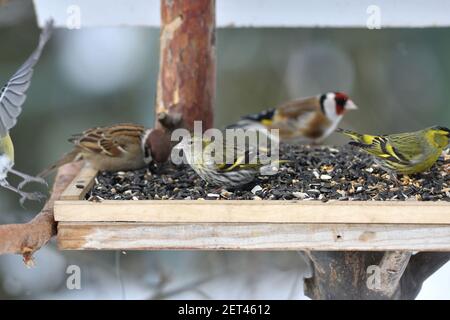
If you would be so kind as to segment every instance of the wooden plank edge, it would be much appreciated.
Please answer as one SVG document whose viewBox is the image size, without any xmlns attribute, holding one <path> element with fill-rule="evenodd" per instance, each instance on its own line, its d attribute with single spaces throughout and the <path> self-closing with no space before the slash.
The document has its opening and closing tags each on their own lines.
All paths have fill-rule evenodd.
<svg viewBox="0 0 450 320">
<path fill-rule="evenodd" d="M 356 251 L 450 251 L 450 226 L 390 225 L 342 224 L 323 224 L 319 225 L 297 224 L 193 224 L 186 223 L 174 224 L 104 223 L 83 223 L 63 222 L 58 224 L 58 233 L 57 240 L 59 248 L 63 250 L 274 250 Z"/>
<path fill-rule="evenodd" d="M 85 165 L 74 179 L 64 191 L 59 199 L 62 200 L 68 201 L 75 200 L 80 200 L 84 199 L 85 195 L 91 190 L 93 186 L 95 181 L 95 177 L 97 176 L 98 170 L 95 169 L 87 165 Z"/>
<path fill-rule="evenodd" d="M 349 202 L 331 201 L 326 203 L 307 201 L 275 201 L 269 200 L 263 201 L 198 201 L 186 200 L 113 201 L 109 200 L 100 203 L 84 201 L 56 201 L 54 209 L 56 221 L 74 222 L 78 221 L 93 222 L 136 222 L 181 223 L 342 223 L 405 224 L 450 224 L 450 205 L 446 202 L 425 203 L 397 202 L 374 202 L 355 201 Z"/>
</svg>

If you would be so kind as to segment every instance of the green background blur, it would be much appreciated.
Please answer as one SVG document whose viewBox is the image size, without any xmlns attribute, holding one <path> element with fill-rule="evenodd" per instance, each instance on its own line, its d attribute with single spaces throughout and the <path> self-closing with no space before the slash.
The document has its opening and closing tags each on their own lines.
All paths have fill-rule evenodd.
<svg viewBox="0 0 450 320">
<path fill-rule="evenodd" d="M 215 110 L 215 123 L 218 128 L 237 120 L 242 114 L 260 111 L 290 99 L 318 94 L 329 90 L 347 92 L 361 109 L 346 116 L 340 126 L 370 133 L 389 133 L 414 130 L 437 124 L 450 126 L 449 90 L 450 70 L 450 29 L 372 29 L 220 29 L 217 33 L 217 94 Z M 125 122 L 134 122 L 150 126 L 153 122 L 155 92 L 158 67 L 158 50 L 159 30 L 143 28 L 110 28 L 73 31 L 57 29 L 36 68 L 23 113 L 12 133 L 16 149 L 16 169 L 34 175 L 69 150 L 68 136 L 90 127 Z M 0 256 L 0 298 L 118 298 L 122 297 L 147 298 L 163 297 L 216 298 L 302 298 L 300 278 L 306 267 L 297 253 L 246 254 L 242 253 L 129 253 L 121 259 L 122 265 L 118 269 L 115 254 L 108 252 L 58 252 L 53 244 L 36 254 L 38 267 L 27 271 L 17 256 Z M 0 6 L 0 82 L 4 84 L 35 48 L 39 34 L 30 1 L 18 1 L 13 11 Z M 0 224 L 26 222 L 39 211 L 41 205 L 30 203 L 23 210 L 18 203 L 18 195 L 0 188 Z M 70 263 L 83 266 L 89 271 L 83 277 L 86 289 L 72 293 L 65 289 L 65 269 Z M 269 275 L 279 290 L 265 289 L 255 273 L 247 276 L 246 270 L 254 270 L 265 264 L 259 275 Z M 222 286 L 243 282 L 252 284 L 240 290 L 218 290 Z M 221 276 L 219 283 L 203 289 L 209 277 L 216 277 Z M 176 292 L 177 285 L 183 287 L 189 279 L 195 289 Z M 345 143 L 340 137 L 331 137 L 326 143 L 335 144 Z M 245 278 L 226 278 L 226 274 Z M 168 295 L 172 286 L 176 294 Z"/>
</svg>

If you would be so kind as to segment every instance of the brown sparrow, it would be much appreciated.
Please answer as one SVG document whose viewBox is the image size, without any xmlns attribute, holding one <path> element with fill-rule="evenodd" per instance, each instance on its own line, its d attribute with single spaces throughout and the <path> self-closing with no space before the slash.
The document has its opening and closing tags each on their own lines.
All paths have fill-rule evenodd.
<svg viewBox="0 0 450 320">
<path fill-rule="evenodd" d="M 80 160 L 85 160 L 94 168 L 101 171 L 123 171 L 139 169 L 147 166 L 153 163 L 165 163 L 169 157 L 171 150 L 170 134 L 162 129 L 147 129 L 140 125 L 132 124 L 120 124 L 107 127 L 98 127 L 87 130 L 80 134 L 74 135 L 69 141 L 75 145 L 74 149 L 65 155 L 53 165 L 38 175 L 43 178 L 59 167 L 67 163 Z"/>
<path fill-rule="evenodd" d="M 346 94 L 338 92 L 330 92 L 317 96 L 300 99 L 288 102 L 271 109 L 255 114 L 245 116 L 235 124 L 227 127 L 228 128 L 261 129 L 279 129 L 279 136 L 281 141 L 297 140 L 308 143 L 319 143 L 327 137 L 336 129 L 344 114 L 349 110 L 354 110 L 358 108 Z"/>
</svg>

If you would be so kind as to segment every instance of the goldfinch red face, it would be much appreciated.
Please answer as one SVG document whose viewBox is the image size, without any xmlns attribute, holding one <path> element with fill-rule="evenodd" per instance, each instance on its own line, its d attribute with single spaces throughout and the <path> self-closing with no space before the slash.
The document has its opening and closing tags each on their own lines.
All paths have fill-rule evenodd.
<svg viewBox="0 0 450 320">
<path fill-rule="evenodd" d="M 354 103 L 346 94 L 339 92 L 329 92 L 324 94 L 320 98 L 320 103 L 322 111 L 329 119 L 334 120 L 343 116 L 346 111 L 350 110 L 354 110 L 359 109 Z"/>
</svg>

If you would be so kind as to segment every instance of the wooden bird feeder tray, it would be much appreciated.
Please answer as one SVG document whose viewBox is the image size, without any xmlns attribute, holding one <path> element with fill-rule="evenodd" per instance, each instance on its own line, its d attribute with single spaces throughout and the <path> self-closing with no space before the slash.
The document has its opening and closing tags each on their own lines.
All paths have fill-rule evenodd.
<svg viewBox="0 0 450 320">
<path fill-rule="evenodd" d="M 94 184 L 97 171 L 85 166 L 54 205 L 55 219 L 58 223 L 58 246 L 64 250 L 169 250 L 173 249 L 194 250 L 291 250 L 386 251 L 397 250 L 420 251 L 450 251 L 450 202 L 393 201 L 331 201 L 324 203 L 319 201 L 261 200 L 204 200 L 108 200 L 97 202 L 85 200 L 85 196 Z"/>
<path fill-rule="evenodd" d="M 94 184 L 97 171 L 84 167 L 54 205 L 54 216 L 58 224 L 57 241 L 61 250 L 157 250 L 178 249 L 187 250 L 305 250 L 312 267 L 312 277 L 304 281 L 305 292 L 311 299 L 414 298 L 424 280 L 448 260 L 448 255 L 424 252 L 412 256 L 412 251 L 450 251 L 450 202 L 388 201 L 334 201 L 248 200 L 107 200 L 99 202 L 88 201 L 84 198 Z M 346 16 L 342 15 L 343 1 L 273 1 L 269 0 L 247 1 L 226 0 L 216 1 L 197 1 L 167 0 L 155 1 L 136 0 L 132 6 L 141 10 L 129 10 L 129 4 L 112 1 L 107 19 L 102 15 L 90 15 L 82 20 L 84 26 L 155 26 L 160 28 L 160 64 L 155 111 L 180 114 L 188 128 L 192 130 L 193 120 L 202 120 L 205 130 L 212 127 L 215 86 L 216 27 L 356 27 L 373 29 L 395 27 L 446 27 L 450 26 L 449 3 L 442 0 L 431 0 L 421 5 L 413 6 L 386 0 L 379 0 L 375 6 L 362 1 L 345 1 Z M 56 26 L 67 26 L 66 2 L 34 1 L 40 26 L 50 17 L 54 18 Z M 365 270 L 374 263 L 380 266 L 381 287 L 375 291 L 368 287 Z M 74 9 L 89 6 L 87 1 L 73 0 Z M 388 251 L 381 255 L 377 253 L 352 251 Z M 347 251 L 340 254 L 326 251 Z"/>
</svg>

